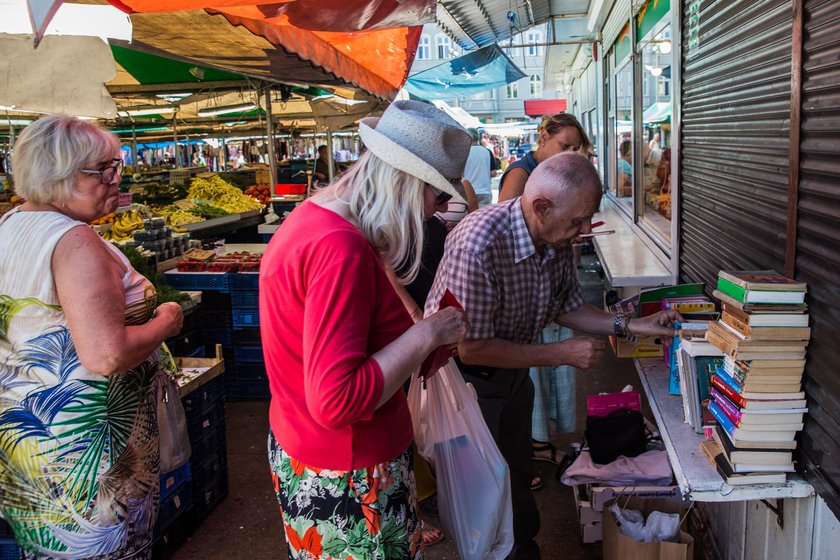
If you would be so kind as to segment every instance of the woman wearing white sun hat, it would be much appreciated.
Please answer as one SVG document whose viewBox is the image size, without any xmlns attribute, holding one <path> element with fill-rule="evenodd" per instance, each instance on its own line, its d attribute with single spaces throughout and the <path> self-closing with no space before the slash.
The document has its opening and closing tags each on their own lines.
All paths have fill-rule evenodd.
<svg viewBox="0 0 840 560">
<path fill-rule="evenodd" d="M 433 106 L 413 101 L 397 101 L 379 118 L 363 118 L 359 133 L 368 150 L 351 169 L 291 213 L 271 241 L 262 261 L 260 283 L 260 316 L 266 367 L 271 389 L 269 456 L 291 558 L 421 558 L 421 526 L 417 520 L 411 448 L 412 425 L 402 385 L 436 347 L 456 344 L 466 333 L 462 313 L 450 308 L 414 324 L 388 280 L 386 268 L 402 271 L 402 282 L 409 282 L 417 275 L 423 243 L 423 220 L 451 198 L 459 197 L 451 183 L 460 180 L 470 145 L 470 137 L 457 123 Z"/>
</svg>

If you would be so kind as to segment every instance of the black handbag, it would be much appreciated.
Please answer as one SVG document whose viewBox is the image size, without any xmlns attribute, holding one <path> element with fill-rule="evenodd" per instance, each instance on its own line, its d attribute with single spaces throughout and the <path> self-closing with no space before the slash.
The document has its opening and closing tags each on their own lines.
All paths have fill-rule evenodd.
<svg viewBox="0 0 840 560">
<path fill-rule="evenodd" d="M 585 435 L 591 458 L 595 464 L 606 464 L 615 460 L 618 456 L 635 457 L 645 451 L 647 442 L 644 420 L 641 412 L 628 409 L 619 409 L 606 416 L 587 416 Z"/>
</svg>

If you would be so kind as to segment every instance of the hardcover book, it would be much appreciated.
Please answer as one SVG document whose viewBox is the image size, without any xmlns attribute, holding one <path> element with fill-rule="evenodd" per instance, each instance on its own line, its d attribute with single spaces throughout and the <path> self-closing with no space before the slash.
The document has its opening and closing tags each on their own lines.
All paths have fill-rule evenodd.
<svg viewBox="0 0 840 560">
<path fill-rule="evenodd" d="M 774 270 L 744 271 L 727 271 L 721 270 L 718 274 L 719 277 L 746 289 L 759 290 L 800 291 L 805 291 L 807 285 L 779 274 Z"/>
<path fill-rule="evenodd" d="M 713 291 L 713 296 L 722 302 L 737 308 L 753 314 L 769 313 L 778 314 L 782 313 L 799 314 L 807 312 L 807 305 L 803 304 L 782 304 L 760 303 L 746 303 L 735 298 L 717 289 Z"/>
<path fill-rule="evenodd" d="M 716 289 L 739 301 L 746 303 L 766 303 L 803 304 L 805 299 L 805 291 L 775 290 L 758 290 L 745 288 L 731 282 L 719 276 Z"/>
</svg>

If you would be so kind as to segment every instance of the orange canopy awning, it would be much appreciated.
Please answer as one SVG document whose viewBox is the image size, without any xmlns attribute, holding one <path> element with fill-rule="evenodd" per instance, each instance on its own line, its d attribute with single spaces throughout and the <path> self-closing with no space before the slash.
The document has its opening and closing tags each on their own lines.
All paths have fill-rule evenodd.
<svg viewBox="0 0 840 560">
<path fill-rule="evenodd" d="M 415 55 L 423 23 L 434 19 L 434 0 L 292 0 L 267 2 L 256 0 L 107 0 L 112 4 L 129 13 L 134 13 L 135 37 L 141 49 L 148 45 L 152 51 L 163 52 L 240 73 L 264 76 L 267 69 L 271 78 L 280 81 L 304 81 L 297 73 L 284 75 L 276 73 L 271 63 L 273 57 L 282 58 L 292 54 L 339 79 L 385 99 L 392 99 L 404 83 Z M 154 33 L 142 31 L 144 27 L 171 24 L 177 14 L 195 21 L 202 17 L 222 16 L 235 28 L 245 29 L 273 45 L 277 53 L 265 53 L 265 61 L 254 60 L 253 51 L 246 57 L 239 57 L 237 41 L 224 43 L 223 38 L 202 36 L 165 43 L 155 40 Z M 180 28 L 188 35 L 194 30 Z M 170 29 L 168 33 L 178 33 L 177 29 Z"/>
</svg>

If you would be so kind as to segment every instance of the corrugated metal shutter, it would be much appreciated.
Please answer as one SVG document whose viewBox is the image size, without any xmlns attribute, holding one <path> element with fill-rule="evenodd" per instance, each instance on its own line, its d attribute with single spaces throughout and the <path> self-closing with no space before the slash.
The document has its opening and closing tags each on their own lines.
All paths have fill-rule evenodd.
<svg viewBox="0 0 840 560">
<path fill-rule="evenodd" d="M 602 43 L 604 46 L 604 52 L 609 51 L 621 30 L 630 19 L 631 5 L 631 0 L 616 0 L 602 29 Z"/>
<path fill-rule="evenodd" d="M 796 278 L 808 282 L 812 337 L 808 352 L 805 387 L 809 397 L 809 414 L 801 441 L 802 463 L 806 476 L 836 515 L 840 516 L 840 393 L 840 377 L 837 372 L 840 362 L 840 237 L 840 92 L 840 3 L 835 0 L 806 0 L 804 4 L 804 47 L 802 82 L 802 114 L 800 152 L 800 173 L 796 253 Z"/>
<path fill-rule="evenodd" d="M 680 165 L 680 279 L 714 285 L 718 269 L 784 269 L 789 149 L 791 38 L 792 11 L 790 0 L 706 0 L 701 3 L 699 45 L 689 51 L 689 0 L 684 0 L 683 46 L 681 154 Z"/>
</svg>

